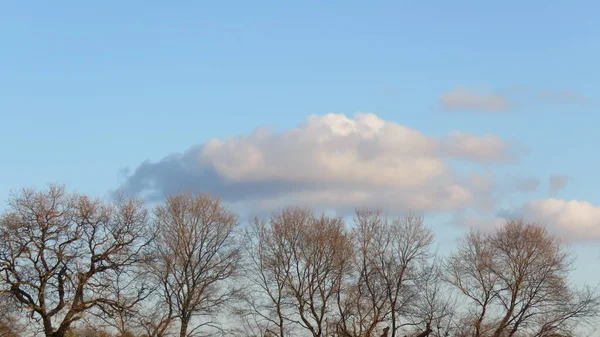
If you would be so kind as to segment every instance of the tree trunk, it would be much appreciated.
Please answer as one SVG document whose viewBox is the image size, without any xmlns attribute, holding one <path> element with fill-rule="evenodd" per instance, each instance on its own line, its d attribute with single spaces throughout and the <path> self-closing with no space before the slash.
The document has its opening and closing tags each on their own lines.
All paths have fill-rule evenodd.
<svg viewBox="0 0 600 337">
<path fill-rule="evenodd" d="M 186 337 L 187 335 L 188 326 L 189 322 L 189 318 L 187 317 L 183 317 L 181 320 L 180 333 L 180 337 Z"/>
<path fill-rule="evenodd" d="M 54 330 L 53 330 L 51 321 L 49 317 L 43 317 L 43 321 L 44 333 L 46 337 L 54 337 L 56 336 Z"/>
<path fill-rule="evenodd" d="M 67 325 L 61 325 L 57 330 L 53 332 L 51 336 L 54 337 L 64 337 L 67 333 L 69 330 L 69 326 Z"/>
<path fill-rule="evenodd" d="M 396 313 L 394 309 L 395 307 L 395 303 L 392 303 L 392 307 L 393 309 L 391 313 L 391 326 L 392 324 L 391 330 L 392 332 L 391 337 L 396 337 L 396 328 L 397 330 L 396 323 Z"/>
</svg>

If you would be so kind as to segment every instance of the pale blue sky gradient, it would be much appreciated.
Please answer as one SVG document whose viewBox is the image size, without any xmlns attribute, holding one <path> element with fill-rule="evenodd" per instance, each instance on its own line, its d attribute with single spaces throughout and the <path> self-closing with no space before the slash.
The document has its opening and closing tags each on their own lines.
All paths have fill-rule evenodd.
<svg viewBox="0 0 600 337">
<path fill-rule="evenodd" d="M 49 182 L 63 182 L 71 189 L 103 197 L 123 183 L 122 169 L 134 170 L 143 160 L 157 160 L 213 138 L 245 134 L 264 124 L 281 131 L 298 125 L 310 114 L 373 112 L 381 118 L 415 128 L 428 135 L 439 135 L 456 129 L 477 134 L 493 133 L 528 148 L 531 152 L 505 172 L 539 178 L 542 184 L 536 192 L 507 200 L 508 206 L 520 204 L 530 198 L 548 198 L 546 184 L 549 175 L 568 175 L 569 181 L 556 198 L 568 200 L 585 200 L 600 206 L 600 159 L 597 148 L 600 143 L 598 104 L 600 89 L 600 46 L 599 3 L 595 1 L 234 1 L 161 1 L 45 2 L 19 1 L 0 3 L 0 200 L 6 201 L 9 190 L 24 187 L 43 187 Z M 441 108 L 438 97 L 460 85 L 510 96 L 517 103 L 505 112 L 447 111 Z M 597 269 L 600 250 L 590 243 L 588 248 L 575 248 L 580 254 L 576 279 L 600 280 Z M 574 92 L 590 100 L 549 101 L 531 94 L 543 92 Z M 456 228 L 442 229 L 440 234 L 457 232 Z"/>
</svg>

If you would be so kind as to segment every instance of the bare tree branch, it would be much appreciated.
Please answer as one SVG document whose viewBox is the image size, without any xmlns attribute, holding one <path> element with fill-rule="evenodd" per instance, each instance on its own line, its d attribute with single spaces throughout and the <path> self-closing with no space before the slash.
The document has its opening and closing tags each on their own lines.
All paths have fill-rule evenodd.
<svg viewBox="0 0 600 337">
<path fill-rule="evenodd" d="M 240 251 L 234 232 L 238 225 L 238 216 L 222 205 L 219 199 L 204 195 L 180 194 L 167 198 L 164 204 L 155 207 L 155 216 L 159 235 L 154 245 L 155 259 L 150 266 L 157 282 L 162 285 L 163 303 L 169 306 L 169 311 L 180 321 L 180 337 L 189 336 L 189 324 L 192 318 L 198 315 L 209 315 L 217 313 L 235 293 L 235 288 L 226 289 L 227 282 L 239 271 Z"/>
<path fill-rule="evenodd" d="M 148 214 L 140 201 L 121 198 L 114 204 L 108 204 L 98 200 L 92 200 L 84 195 L 68 194 L 63 186 L 51 185 L 45 192 L 26 189 L 13 196 L 9 203 L 9 208 L 0 218 L 0 266 L 1 280 L 8 288 L 12 297 L 18 301 L 21 308 L 40 318 L 46 336 L 63 337 L 73 323 L 79 320 L 92 308 L 103 310 L 116 309 L 123 306 L 110 291 L 110 286 L 116 273 L 133 267 L 144 259 L 143 249 L 149 244 L 146 234 Z"/>
</svg>

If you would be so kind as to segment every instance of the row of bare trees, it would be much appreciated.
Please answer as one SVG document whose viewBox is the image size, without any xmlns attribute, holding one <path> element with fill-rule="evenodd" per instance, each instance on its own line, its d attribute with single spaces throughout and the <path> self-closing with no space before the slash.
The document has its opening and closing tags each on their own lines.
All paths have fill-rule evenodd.
<svg viewBox="0 0 600 337">
<path fill-rule="evenodd" d="M 48 337 L 97 336 L 209 336 L 224 335 L 265 337 L 312 336 L 369 337 L 373 336 L 498 337 L 574 335 L 599 316 L 600 300 L 595 289 L 574 287 L 568 282 L 573 260 L 566 247 L 541 226 L 520 221 L 508 221 L 504 227 L 485 232 L 473 231 L 464 236 L 451 253 L 441 256 L 433 251 L 434 235 L 419 216 L 390 217 L 375 209 L 358 209 L 351 220 L 292 206 L 245 224 L 215 196 L 178 193 L 150 210 L 139 200 L 124 197 L 110 203 L 69 192 L 62 186 L 53 185 L 42 191 L 25 189 L 13 195 L 0 219 L 0 337 L 43 335 Z"/>
</svg>

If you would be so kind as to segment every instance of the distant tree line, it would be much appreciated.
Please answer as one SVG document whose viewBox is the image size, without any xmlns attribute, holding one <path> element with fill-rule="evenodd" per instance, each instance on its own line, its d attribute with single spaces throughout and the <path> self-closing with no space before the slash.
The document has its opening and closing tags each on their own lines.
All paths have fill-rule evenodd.
<svg viewBox="0 0 600 337">
<path fill-rule="evenodd" d="M 391 217 L 376 209 L 358 208 L 351 220 L 292 206 L 245 223 L 215 196 L 183 193 L 171 196 L 151 209 L 137 199 L 121 197 L 109 202 L 70 192 L 60 185 L 51 185 L 45 190 L 24 189 L 12 195 L 0 219 L 0 337 L 11 337 L 36 335 L 51 337 L 100 336 L 112 337 L 211 336 L 277 337 L 298 336 L 326 337 L 397 337 L 401 336 L 436 337 L 530 337 L 573 336 L 599 318 L 600 297 L 594 288 L 572 286 L 568 278 L 574 261 L 567 247 L 538 224 L 512 220 L 501 227 L 487 231 L 471 231 L 459 240 L 451 253 L 442 256 L 434 252 L 434 235 L 419 215 Z"/>
</svg>

